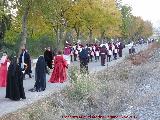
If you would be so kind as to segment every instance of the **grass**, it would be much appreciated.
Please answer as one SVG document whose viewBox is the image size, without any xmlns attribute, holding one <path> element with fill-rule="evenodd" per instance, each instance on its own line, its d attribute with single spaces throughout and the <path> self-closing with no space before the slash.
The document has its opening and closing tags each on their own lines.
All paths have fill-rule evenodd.
<svg viewBox="0 0 160 120">
<path fill-rule="evenodd" d="M 133 65 L 139 65 L 147 62 L 150 57 L 154 54 L 154 50 L 157 50 L 155 49 L 160 48 L 160 44 L 156 42 L 154 43 L 153 43 L 149 46 L 147 50 L 145 50 L 133 55 L 131 55 L 129 59 Z"/>
</svg>

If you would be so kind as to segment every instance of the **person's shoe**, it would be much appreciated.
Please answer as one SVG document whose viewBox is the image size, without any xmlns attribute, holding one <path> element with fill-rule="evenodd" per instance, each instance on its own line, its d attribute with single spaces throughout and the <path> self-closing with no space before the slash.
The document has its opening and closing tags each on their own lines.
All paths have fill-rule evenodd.
<svg viewBox="0 0 160 120">
<path fill-rule="evenodd" d="M 27 91 L 35 92 L 37 90 L 34 88 L 30 89 Z"/>
<path fill-rule="evenodd" d="M 31 74 L 30 76 L 29 74 L 29 78 L 32 78 Z"/>
<path fill-rule="evenodd" d="M 26 99 L 26 97 L 21 98 L 24 99 Z"/>
</svg>

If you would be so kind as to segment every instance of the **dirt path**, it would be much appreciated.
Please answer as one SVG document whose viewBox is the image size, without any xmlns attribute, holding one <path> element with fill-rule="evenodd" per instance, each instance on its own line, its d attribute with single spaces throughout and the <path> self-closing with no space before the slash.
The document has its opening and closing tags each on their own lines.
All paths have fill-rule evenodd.
<svg viewBox="0 0 160 120">
<path fill-rule="evenodd" d="M 14 112 L 21 108 L 23 108 L 39 100 L 52 94 L 57 91 L 61 90 L 67 85 L 69 85 L 69 83 L 68 81 L 62 84 L 56 83 L 57 84 L 52 84 L 47 82 L 47 87 L 45 91 L 43 92 L 37 93 L 39 92 L 29 92 L 28 89 L 33 88 L 35 82 L 33 77 L 33 79 L 28 79 L 24 80 L 24 85 L 26 97 L 27 98 L 26 100 L 16 101 L 12 101 L 3 97 L 5 97 L 5 88 L 0 88 L 0 117 L 8 113 Z M 122 58 L 118 58 L 118 60 L 113 60 L 109 63 L 106 64 L 109 64 L 103 67 L 100 64 L 100 62 L 95 62 L 89 63 L 89 70 L 91 73 L 103 70 L 107 68 L 108 67 L 113 66 L 122 61 L 123 61 L 126 56 L 128 56 L 128 50 L 126 47 L 123 51 L 123 56 Z M 140 45 L 136 47 L 136 51 L 139 52 L 139 51 L 144 49 L 147 48 L 147 45 Z M 80 63 L 76 62 L 72 64 L 78 66 L 80 65 L 78 64 Z M 50 77 L 50 75 L 47 75 L 47 81 Z"/>
</svg>

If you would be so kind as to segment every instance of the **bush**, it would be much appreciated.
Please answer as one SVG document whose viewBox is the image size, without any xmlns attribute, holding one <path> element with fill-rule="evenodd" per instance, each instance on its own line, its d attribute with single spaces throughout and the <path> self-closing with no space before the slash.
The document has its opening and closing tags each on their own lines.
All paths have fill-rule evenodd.
<svg viewBox="0 0 160 120">
<path fill-rule="evenodd" d="M 55 47 L 55 40 L 54 40 L 50 37 L 46 36 L 42 36 L 40 39 L 36 40 L 29 39 L 27 42 L 27 47 L 29 52 L 31 56 L 36 57 L 43 54 L 44 52 L 44 48 L 51 47 L 51 49 L 54 49 Z"/>
<path fill-rule="evenodd" d="M 149 57 L 150 59 L 155 51 L 153 50 L 157 50 L 155 49 L 160 48 L 160 44 L 154 43 L 150 45 L 147 50 L 142 51 L 136 54 L 129 57 L 129 60 L 131 60 L 131 63 L 135 65 L 139 65 L 148 61 L 149 59 Z"/>
<path fill-rule="evenodd" d="M 69 99 L 74 100 L 80 101 L 81 100 L 85 98 L 90 95 L 90 92 L 91 94 L 94 90 L 96 84 L 93 81 L 94 78 L 92 74 L 92 76 L 88 74 L 80 74 L 80 73 L 77 67 L 71 67 L 69 71 L 69 77 L 72 85 L 71 85 L 72 87 L 67 88 L 67 90 L 66 91 L 69 98 Z"/>
</svg>

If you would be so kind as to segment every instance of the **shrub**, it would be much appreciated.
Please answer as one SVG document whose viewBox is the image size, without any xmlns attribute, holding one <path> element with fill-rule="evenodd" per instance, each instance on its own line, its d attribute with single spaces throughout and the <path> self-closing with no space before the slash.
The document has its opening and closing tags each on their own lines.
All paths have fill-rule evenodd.
<svg viewBox="0 0 160 120">
<path fill-rule="evenodd" d="M 137 65 L 139 65 L 148 61 L 149 57 L 150 59 L 153 54 L 155 52 L 153 51 L 160 47 L 160 44 L 154 43 L 152 44 L 148 47 L 149 48 L 136 54 L 129 57 L 129 59 L 130 59 L 132 64 Z"/>
</svg>

